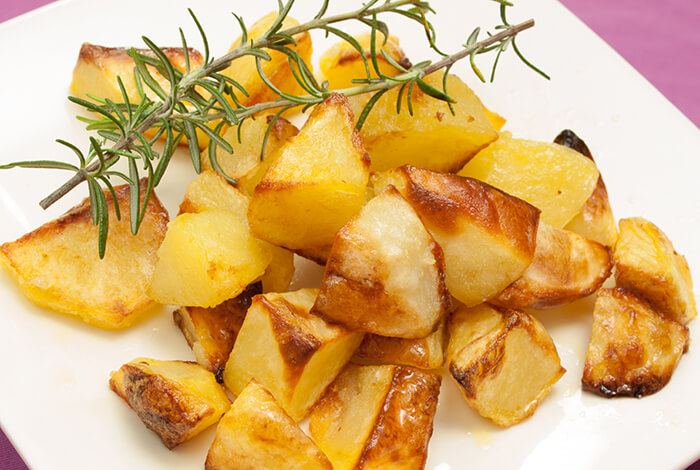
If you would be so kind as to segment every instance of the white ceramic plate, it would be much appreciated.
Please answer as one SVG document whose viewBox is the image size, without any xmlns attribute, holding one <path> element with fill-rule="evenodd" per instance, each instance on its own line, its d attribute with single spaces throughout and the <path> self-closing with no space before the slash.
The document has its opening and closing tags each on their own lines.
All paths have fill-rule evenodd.
<svg viewBox="0 0 700 470">
<path fill-rule="evenodd" d="M 480 86 L 465 64 L 453 69 L 472 84 L 488 106 L 509 118 L 506 128 L 519 137 L 550 141 L 562 128 L 573 128 L 590 146 L 606 180 L 616 217 L 639 215 L 656 222 L 687 257 L 696 280 L 700 279 L 700 247 L 693 238 L 700 230 L 700 191 L 696 182 L 700 169 L 700 132 L 637 73 L 562 6 L 553 0 L 531 0 L 514 9 L 512 21 L 535 17 L 538 26 L 521 37 L 521 48 L 554 78 L 548 83 L 514 60 L 504 60 L 494 85 Z M 30 467 L 40 470 L 109 468 L 186 469 L 202 468 L 213 429 L 170 452 L 107 387 L 108 373 L 138 355 L 167 359 L 192 359 L 191 353 L 166 308 L 125 332 L 107 332 L 88 327 L 77 321 L 39 309 L 23 298 L 5 273 L 0 275 L 0 299 L 2 303 L 0 405 L 0 422 Z M 605 399 L 581 392 L 580 379 L 590 331 L 592 300 L 587 299 L 562 312 L 537 313 L 554 338 L 567 373 L 530 419 L 503 431 L 476 415 L 463 401 L 450 377 L 444 379 L 427 468 L 438 470 L 469 468 L 649 468 L 680 468 L 700 456 L 700 408 L 695 397 L 699 386 L 700 351 L 692 345 L 666 389 L 643 399 Z M 73 66 L 82 41 L 105 45 L 139 45 L 143 33 L 162 45 L 178 45 L 177 26 L 183 26 L 193 46 L 199 46 L 183 0 L 114 0 L 108 1 L 66 0 L 0 25 L 3 69 L 0 79 L 1 162 L 34 158 L 72 158 L 53 140 L 58 137 L 85 144 L 87 134 L 73 116 L 78 109 L 66 101 Z M 63 212 L 87 194 L 84 188 L 44 213 L 37 202 L 66 177 L 64 173 L 33 170 L 0 171 L 0 241 L 12 240 Z M 229 9 L 237 9 L 249 23 L 276 7 L 272 0 L 223 2 L 213 0 L 196 2 L 196 12 L 209 33 L 213 52 L 221 55 L 239 33 Z M 477 23 L 488 27 L 497 21 L 497 5 L 488 1 L 460 2 L 438 0 L 436 25 L 445 49 L 454 51 Z M 184 157 L 178 160 L 158 192 L 171 211 L 178 206 L 185 184 L 194 176 Z M 395 30 L 411 58 L 423 58 L 427 52 L 420 35 L 399 22 Z M 313 16 L 318 2 L 301 0 L 292 13 L 299 19 Z M 310 284 L 319 273 L 304 268 L 296 284 Z M 317 53 L 329 45 L 321 37 L 313 37 Z M 697 321 L 690 326 L 693 339 L 697 333 Z"/>
</svg>

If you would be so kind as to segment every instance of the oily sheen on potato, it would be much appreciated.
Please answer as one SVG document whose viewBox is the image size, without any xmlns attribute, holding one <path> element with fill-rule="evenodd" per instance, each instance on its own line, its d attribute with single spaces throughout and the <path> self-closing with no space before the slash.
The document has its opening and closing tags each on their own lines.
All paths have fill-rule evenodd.
<svg viewBox="0 0 700 470">
<path fill-rule="evenodd" d="M 539 224 L 535 254 L 532 262 L 518 279 L 488 302 L 510 308 L 531 308 L 538 309 L 559 307 L 597 291 L 611 274 L 612 268 L 612 255 L 608 247 L 569 231 L 555 228 L 544 223 Z"/>
<path fill-rule="evenodd" d="M 311 413 L 309 424 L 310 434 L 332 462 L 334 470 L 382 469 L 407 470 L 424 468 L 427 457 L 428 444 L 431 436 L 441 382 L 441 376 L 431 372 L 395 365 L 373 366 L 361 366 L 350 364 L 328 388 Z"/>
<path fill-rule="evenodd" d="M 309 312 L 318 293 L 318 289 L 303 289 L 295 292 L 265 294 L 254 297 L 239 333 L 225 368 L 223 378 L 228 389 L 238 395 L 253 377 L 269 390 L 288 414 L 297 420 L 303 419 L 325 388 L 335 377 L 349 360 L 355 350 L 362 340 L 362 333 L 351 331 L 341 326 L 329 323 Z"/>
<path fill-rule="evenodd" d="M 454 116 L 444 101 L 437 100 L 416 89 L 412 93 L 412 116 L 407 109 L 405 100 L 400 114 L 396 112 L 398 88 L 390 89 L 376 102 L 361 129 L 360 134 L 371 160 L 371 170 L 383 171 L 405 164 L 410 164 L 417 167 L 441 171 L 457 171 L 479 151 L 496 139 L 498 135 L 485 113 L 481 102 L 467 85 L 457 76 L 449 75 L 447 81 L 449 93 L 457 102 L 453 104 Z M 348 99 L 355 117 L 359 116 L 370 96 L 357 95 Z M 425 77 L 425 81 L 432 86 L 441 89 L 443 75 L 437 72 Z"/>
<path fill-rule="evenodd" d="M 541 220 L 558 228 L 564 227 L 581 209 L 593 192 L 598 180 L 599 173 L 593 161 L 571 149 L 560 145 L 512 138 L 502 135 L 499 139 L 480 152 L 461 169 L 458 174 L 483 181 L 527 202 L 541 210 Z"/>
<path fill-rule="evenodd" d="M 62 216 L 23 236 L 16 241 L 4 243 L 0 248 L 0 261 L 26 297 L 39 306 L 77 317 L 87 323 L 103 328 L 112 329 L 125 328 L 131 325 L 139 315 L 155 303 L 146 296 L 146 285 L 151 277 L 157 263 L 156 252 L 165 236 L 168 214 L 155 194 L 151 195 L 139 232 L 135 237 L 131 232 L 129 207 L 130 191 L 128 184 L 114 188 L 122 218 L 117 219 L 113 200 L 108 191 L 106 195 L 109 217 L 109 235 L 103 260 L 98 257 L 98 228 L 93 224 L 89 198 Z M 145 185 L 141 184 L 141 199 L 145 196 Z"/>
<path fill-rule="evenodd" d="M 325 271 L 319 294 L 313 308 L 314 313 L 352 329 L 380 335 L 407 338 L 421 338 L 432 332 L 449 309 L 450 298 L 444 283 L 444 268 L 442 251 L 423 225 L 413 209 L 394 187 L 390 186 L 364 206 L 359 214 L 344 226 L 336 236 Z"/>
<path fill-rule="evenodd" d="M 293 470 L 332 470 L 332 465 L 325 455 L 276 401 L 272 394 L 253 378 L 239 395 L 218 424 L 215 438 L 208 452 L 205 464 L 205 470 L 254 470 L 283 468 Z"/>
<path fill-rule="evenodd" d="M 255 189 L 248 214 L 252 232 L 257 237 L 277 245 L 293 250 L 315 249 L 327 254 L 337 231 L 363 206 L 369 176 L 367 155 L 353 123 L 353 116 L 343 95 L 333 94 L 314 110 L 296 137 L 284 146 Z"/>
<path fill-rule="evenodd" d="M 519 277 L 532 261 L 535 251 L 535 243 L 540 211 L 531 205 L 478 180 L 418 168 L 407 165 L 381 174 L 373 174 L 374 191 L 381 191 L 387 184 L 393 184 L 410 204 L 443 251 L 445 263 L 445 283 L 453 296 L 467 306 L 477 305 L 494 296 Z"/>
<path fill-rule="evenodd" d="M 137 358 L 125 364 L 117 371 L 111 374 L 110 388 L 130 406 L 146 426 L 160 437 L 164 445 L 170 449 L 195 436 L 210 426 L 216 424 L 219 419 L 229 408 L 230 402 L 224 390 L 217 382 L 212 373 L 193 363 L 178 361 L 163 361 L 147 358 Z"/>
<path fill-rule="evenodd" d="M 500 426 L 507 427 L 522 421 L 533 414 L 539 403 L 565 372 L 552 339 L 538 321 L 523 311 L 494 308 L 486 304 L 472 308 L 460 307 L 452 314 L 449 325 L 450 337 L 448 348 L 448 367 L 469 405 L 480 414 Z"/>
<path fill-rule="evenodd" d="M 666 318 L 645 301 L 620 287 L 611 289 L 602 289 L 598 292 L 593 315 L 593 326 L 584 368 L 582 382 L 585 389 L 607 397 L 622 396 L 634 396 L 639 397 L 655 393 L 666 385 L 688 344 L 688 329 L 676 321 Z"/>
</svg>

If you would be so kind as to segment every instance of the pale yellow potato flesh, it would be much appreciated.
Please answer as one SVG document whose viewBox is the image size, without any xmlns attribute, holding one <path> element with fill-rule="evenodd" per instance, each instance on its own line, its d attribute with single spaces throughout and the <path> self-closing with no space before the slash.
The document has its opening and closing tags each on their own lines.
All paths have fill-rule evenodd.
<svg viewBox="0 0 700 470">
<path fill-rule="evenodd" d="M 359 214 L 341 229 L 335 239 L 313 312 L 349 328 L 380 335 L 407 338 L 418 338 L 426 336 L 436 328 L 439 321 L 449 309 L 450 299 L 444 283 L 442 250 L 427 231 L 412 208 L 394 187 L 390 186 L 364 206 Z"/>
<path fill-rule="evenodd" d="M 583 388 L 606 397 L 623 396 L 631 396 L 640 397 L 655 393 L 666 385 L 688 345 L 688 328 L 665 317 L 644 301 L 622 288 L 600 289 L 595 305 L 593 319 L 593 326 L 582 378 Z"/>
<path fill-rule="evenodd" d="M 692 284 L 691 274 L 685 257 L 677 253 L 668 237 L 654 224 L 642 218 L 626 218 L 619 221 L 620 232 L 613 254 L 617 286 L 623 287 L 651 303 L 653 307 L 666 316 L 684 325 L 697 316 L 697 309 Z"/>
<path fill-rule="evenodd" d="M 408 113 L 405 89 L 401 112 L 397 115 L 396 106 L 399 89 L 394 88 L 383 95 L 375 104 L 359 132 L 369 153 L 372 171 L 381 171 L 407 164 L 433 170 L 454 172 L 458 170 L 478 152 L 496 139 L 498 134 L 491 124 L 479 99 L 463 81 L 454 75 L 449 75 L 447 80 L 448 92 L 457 102 L 453 104 L 454 116 L 445 102 L 426 95 L 415 87 L 412 92 L 413 117 Z M 355 117 L 359 115 L 370 97 L 366 95 L 358 95 L 348 98 Z M 437 72 L 425 77 L 425 81 L 434 88 L 442 89 L 442 73 Z"/>
<path fill-rule="evenodd" d="M 476 178 L 530 203 L 542 211 L 541 221 L 561 229 L 577 214 L 594 191 L 599 175 L 596 165 L 589 159 L 569 148 L 557 144 L 502 137 L 481 151 L 458 172 L 459 175 Z"/>
<path fill-rule="evenodd" d="M 271 254 L 265 251 L 235 214 L 227 210 L 211 209 L 203 212 L 180 214 L 170 223 L 165 237 L 158 251 L 158 260 L 146 294 L 152 299 L 162 304 L 208 307 L 213 307 L 239 294 L 252 282 L 261 276 L 271 261 Z"/>
<path fill-rule="evenodd" d="M 449 325 L 451 335 L 448 350 L 449 371 L 460 387 L 462 394 L 473 409 L 499 426 L 508 427 L 521 421 L 532 415 L 540 402 L 565 372 L 551 338 L 538 321 L 523 311 L 500 309 L 485 304 L 472 308 L 458 308 L 452 315 Z"/>
<path fill-rule="evenodd" d="M 280 96 L 267 85 L 258 74 L 255 57 L 249 55 L 238 58 L 227 68 L 219 72 L 237 81 L 247 91 L 247 97 L 234 87 L 234 92 L 239 102 L 246 107 L 258 103 L 273 101 Z M 261 60 L 261 68 L 264 74 L 275 87 L 284 92 L 297 95 L 306 95 L 307 93 L 295 78 L 288 61 L 287 55 L 281 52 L 267 49 L 263 49 L 269 54 L 271 60 Z M 308 31 L 294 36 L 297 45 L 290 44 L 286 46 L 295 50 L 304 62 L 311 67 L 312 41 Z M 261 18 L 248 28 L 248 42 L 261 37 L 278 17 L 278 12 L 274 11 Z M 298 21 L 288 16 L 283 21 L 281 29 L 285 29 L 300 25 Z M 230 50 L 237 48 L 240 44 L 241 36 L 232 43 Z"/>
<path fill-rule="evenodd" d="M 269 115 L 243 120 L 239 131 L 238 126 L 227 127 L 220 136 L 231 145 L 234 152 L 230 153 L 218 145 L 215 150 L 216 162 L 223 173 L 228 177 L 238 181 L 236 187 L 251 196 L 259 177 L 253 185 L 250 180 L 255 178 L 258 173 L 262 176 L 261 168 L 266 169 L 273 154 L 290 139 L 298 133 L 298 129 L 286 119 L 279 117 L 273 123 L 274 115 Z M 204 149 L 201 154 L 202 169 L 214 170 L 214 166 L 209 155 L 209 149 Z M 265 135 L 271 124 L 264 152 L 262 148 Z"/>
<path fill-rule="evenodd" d="M 341 41 L 328 49 L 319 59 L 319 66 L 324 78 L 329 83 L 329 89 L 333 90 L 353 87 L 359 85 L 351 81 L 355 79 L 367 78 L 367 68 L 360 52 L 347 41 Z M 391 36 L 385 40 L 384 34 L 377 32 L 375 40 L 376 57 L 380 72 L 386 76 L 394 76 L 402 72 L 392 65 L 382 54 L 382 50 L 397 63 L 406 69 L 411 68 L 411 63 L 401 48 L 397 37 Z M 364 54 L 371 78 L 379 78 L 371 61 L 371 33 L 366 32 L 355 36 L 356 40 L 364 50 Z"/>
<path fill-rule="evenodd" d="M 438 374 L 402 366 L 361 366 L 350 364 L 329 387 L 313 410 L 309 422 L 309 429 L 312 436 L 331 461 L 335 470 L 385 469 L 404 470 L 424 468 L 442 378 Z"/>
<path fill-rule="evenodd" d="M 103 260 L 98 255 L 98 227 L 93 226 L 89 198 L 62 216 L 12 242 L 0 245 L 0 261 L 26 297 L 39 306 L 76 317 L 85 322 L 101 328 L 116 329 L 130 327 L 141 313 L 156 304 L 146 296 L 145 286 L 151 278 L 157 262 L 156 252 L 165 236 L 168 214 L 156 195 L 152 194 L 138 233 L 135 237 L 130 228 L 129 185 L 115 187 L 121 218 L 117 219 L 113 200 L 109 192 L 105 193 L 109 216 L 109 234 Z M 145 186 L 141 186 L 141 198 L 145 197 Z"/>
<path fill-rule="evenodd" d="M 212 170 L 205 170 L 186 187 L 184 199 L 180 206 L 180 213 L 196 213 L 214 209 L 222 209 L 233 213 L 245 227 L 249 227 L 247 215 L 251 198 L 226 181 L 224 177 Z M 258 245 L 271 258 L 261 278 L 263 292 L 279 292 L 286 291 L 290 284 L 295 272 L 294 261 L 294 253 L 283 248 L 273 245 L 262 240 L 258 240 Z"/>
<path fill-rule="evenodd" d="M 358 134 L 353 125 L 353 117 L 344 96 L 335 94 L 316 107 L 297 136 L 283 147 L 255 189 L 248 214 L 251 229 L 254 235 L 273 244 L 293 250 L 326 249 L 332 244 L 336 233 L 364 204 L 366 188 L 369 177 L 367 156 Z"/>
<path fill-rule="evenodd" d="M 332 470 L 332 466 L 327 457 L 275 400 L 271 393 L 253 379 L 242 391 L 218 424 L 215 438 L 208 452 L 205 464 L 205 470 L 256 470 L 284 468 L 294 470 Z"/>
<path fill-rule="evenodd" d="M 197 364 L 179 361 L 164 361 L 146 358 L 137 358 L 123 365 L 119 370 L 111 373 L 110 388 L 130 406 L 146 426 L 160 436 L 164 445 L 170 449 L 195 436 L 218 421 L 221 416 L 229 409 L 230 402 L 222 386 L 218 384 L 213 374 Z"/>
<path fill-rule="evenodd" d="M 211 308 L 183 306 L 173 312 L 174 321 L 181 330 L 193 352 L 197 361 L 200 365 L 214 374 L 219 382 L 223 382 L 223 371 L 254 295 L 261 294 L 261 283 L 252 283 L 241 294 L 218 305 Z"/>
<path fill-rule="evenodd" d="M 372 180 L 375 192 L 390 184 L 394 185 L 410 204 L 443 251 L 445 263 L 445 283 L 452 295 L 467 307 L 477 305 L 493 297 L 517 279 L 531 263 L 535 254 L 536 237 L 540 211 L 531 205 L 478 180 L 427 170 L 406 165 L 380 174 L 372 173 Z"/>
<path fill-rule="evenodd" d="M 249 309 L 225 368 L 223 378 L 227 388 L 238 395 L 253 377 L 266 387 L 285 410 L 296 420 L 304 418 L 323 391 L 348 361 L 362 340 L 362 333 L 350 331 L 340 326 L 328 323 L 309 312 L 318 292 L 316 289 L 303 289 L 295 292 L 265 294 L 255 297 Z"/>
</svg>

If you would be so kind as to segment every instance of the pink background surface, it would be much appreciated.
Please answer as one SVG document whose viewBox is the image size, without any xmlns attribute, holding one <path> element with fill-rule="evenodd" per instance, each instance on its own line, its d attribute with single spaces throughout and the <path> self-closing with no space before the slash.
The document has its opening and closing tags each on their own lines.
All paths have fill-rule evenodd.
<svg viewBox="0 0 700 470">
<path fill-rule="evenodd" d="M 700 47 L 700 0 L 666 0 L 662 2 L 657 0 L 560 0 L 598 34 L 645 77 L 696 125 L 700 126 Z M 0 23 L 50 2 L 46 0 L 0 0 Z M 24 470 L 26 467 L 5 436 L 0 431 L 0 470 Z M 692 466 L 691 470 L 700 470 L 700 461 Z"/>
</svg>

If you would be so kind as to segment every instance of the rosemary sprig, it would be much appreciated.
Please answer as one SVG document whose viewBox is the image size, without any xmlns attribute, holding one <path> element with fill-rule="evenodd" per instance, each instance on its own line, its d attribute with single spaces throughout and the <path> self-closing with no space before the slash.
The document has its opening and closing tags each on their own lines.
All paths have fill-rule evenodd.
<svg viewBox="0 0 700 470">
<path fill-rule="evenodd" d="M 132 194 L 130 209 L 132 233 L 136 234 L 144 216 L 151 193 L 161 180 L 181 139 L 186 138 L 195 171 L 201 171 L 197 129 L 210 139 L 208 154 L 213 167 L 222 173 L 216 158 L 216 146 L 232 153 L 232 146 L 220 136 L 225 125 L 239 126 L 247 119 L 265 110 L 278 110 L 270 125 L 285 110 L 300 106 L 304 110 L 323 101 L 331 94 L 327 83 L 318 83 L 310 68 L 293 48 L 296 34 L 317 30 L 337 36 L 355 48 L 364 60 L 366 75 L 353 80 L 356 86 L 334 91 L 348 95 L 374 93 L 358 117 L 357 128 L 361 128 L 376 101 L 391 88 L 400 87 L 397 102 L 398 113 L 405 93 L 408 112 L 412 114 L 412 93 L 415 86 L 428 95 L 451 104 L 454 100 L 450 97 L 444 80 L 441 91 L 422 79 L 427 75 L 442 69 L 447 72 L 457 61 L 469 57 L 473 71 L 483 82 L 484 78 L 474 60 L 477 55 L 497 51 L 491 76 L 492 81 L 500 55 L 511 42 L 516 54 L 524 63 L 546 77 L 544 73 L 527 61 L 515 44 L 516 34 L 535 25 L 533 19 L 513 26 L 506 20 L 506 8 L 513 5 L 506 0 L 499 0 L 502 24 L 495 26 L 497 32 L 479 41 L 480 28 L 475 28 L 461 50 L 448 55 L 437 47 L 435 29 L 427 16 L 435 12 L 425 0 L 368 0 L 360 9 L 327 17 L 328 0 L 323 0 L 317 15 L 309 21 L 283 30 L 282 26 L 295 0 L 278 0 L 278 16 L 269 29 L 258 39 L 250 39 L 244 21 L 234 14 L 242 30 L 240 45 L 217 59 L 211 58 L 206 34 L 197 17 L 189 10 L 203 42 L 204 56 L 203 66 L 195 69 L 190 68 L 189 53 L 185 53 L 186 69 L 184 73 L 173 66 L 162 49 L 146 37 L 142 37 L 152 54 L 145 54 L 132 49 L 128 52 L 135 62 L 134 74 L 140 101 L 132 103 L 120 79 L 118 81 L 123 100 L 120 104 L 93 96 L 91 101 L 69 96 L 71 101 L 96 114 L 96 118 L 78 117 L 88 124 L 86 129 L 96 131 L 102 140 L 92 138 L 86 155 L 75 145 L 59 139 L 59 143 L 71 149 L 80 161 L 78 166 L 58 161 L 24 161 L 1 165 L 0 169 L 18 167 L 63 169 L 75 172 L 70 179 L 39 203 L 45 210 L 83 181 L 88 183 L 93 221 L 98 227 L 100 257 L 104 256 L 108 229 L 107 200 L 101 188 L 106 187 L 114 198 L 113 177 L 130 184 Z M 375 43 L 379 32 L 387 40 L 390 30 L 383 18 L 390 14 L 407 18 L 421 27 L 430 46 L 441 58 L 437 62 L 423 61 L 411 66 L 398 64 Z M 220 72 L 237 59 L 247 56 L 255 57 L 259 78 L 280 97 L 270 102 L 242 105 L 237 94 L 249 95 L 241 84 Z M 278 90 L 264 73 L 261 62 L 270 60 L 269 50 L 286 54 L 294 77 L 307 94 L 295 95 Z M 335 25 L 349 21 L 360 21 L 371 28 L 369 58 L 359 42 Z M 379 70 L 379 54 L 402 73 L 388 77 Z M 169 82 L 169 90 L 164 90 L 152 74 L 153 68 Z M 115 170 L 114 165 L 123 158 L 128 160 L 128 174 Z M 166 142 L 159 154 L 152 145 L 164 134 Z M 140 181 L 145 171 L 146 195 L 140 199 Z M 180 31 L 183 49 L 189 51 L 185 35 Z M 221 120 L 213 130 L 206 124 Z M 156 135 L 149 138 L 144 133 L 153 129 Z M 145 91 L 150 90 L 152 98 Z"/>
</svg>

